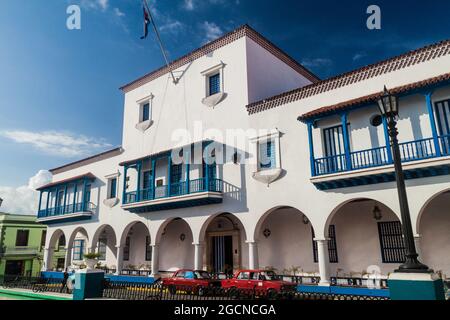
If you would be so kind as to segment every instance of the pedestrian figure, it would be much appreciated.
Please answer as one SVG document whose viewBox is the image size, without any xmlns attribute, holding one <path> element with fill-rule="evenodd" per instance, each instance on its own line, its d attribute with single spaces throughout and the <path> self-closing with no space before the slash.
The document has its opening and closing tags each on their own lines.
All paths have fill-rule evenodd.
<svg viewBox="0 0 450 320">
<path fill-rule="evenodd" d="M 62 286 L 60 292 L 61 294 L 65 288 L 67 294 L 68 290 L 67 283 L 69 276 L 69 274 L 67 268 L 66 268 L 63 275 Z"/>
</svg>

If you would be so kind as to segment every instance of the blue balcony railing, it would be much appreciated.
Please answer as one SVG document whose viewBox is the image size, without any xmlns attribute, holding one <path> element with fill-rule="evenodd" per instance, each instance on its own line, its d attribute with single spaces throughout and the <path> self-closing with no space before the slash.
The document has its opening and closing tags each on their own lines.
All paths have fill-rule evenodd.
<svg viewBox="0 0 450 320">
<path fill-rule="evenodd" d="M 130 204 L 140 202 L 174 197 L 203 192 L 223 192 L 223 181 L 220 179 L 208 179 L 208 187 L 206 184 L 206 178 L 199 179 L 174 183 L 167 185 L 136 191 L 126 193 L 124 201 L 124 204 Z"/>
<path fill-rule="evenodd" d="M 60 206 L 52 208 L 44 209 L 40 210 L 38 213 L 38 218 L 46 218 L 50 217 L 59 216 L 75 213 L 87 212 L 91 212 L 95 209 L 95 205 L 91 203 L 87 202 L 83 203 L 76 203 L 74 206 L 73 204 L 69 204 L 65 206 Z"/>
<path fill-rule="evenodd" d="M 323 175 L 355 170 L 384 166 L 393 163 L 389 157 L 387 147 L 378 147 L 354 152 L 350 152 L 350 157 L 351 167 L 347 164 L 345 154 L 343 154 L 315 159 L 314 162 L 314 170 L 315 176 L 319 176 Z M 408 162 L 422 160 L 450 155 L 450 135 L 447 135 L 438 137 L 439 149 L 437 153 L 434 138 L 429 138 L 406 142 L 399 144 L 401 158 L 403 162 Z"/>
</svg>

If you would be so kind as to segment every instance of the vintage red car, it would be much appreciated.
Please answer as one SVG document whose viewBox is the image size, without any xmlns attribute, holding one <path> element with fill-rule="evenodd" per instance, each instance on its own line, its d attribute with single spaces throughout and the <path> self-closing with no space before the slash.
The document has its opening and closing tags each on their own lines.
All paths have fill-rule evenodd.
<svg viewBox="0 0 450 320">
<path fill-rule="evenodd" d="M 221 286 L 221 281 L 212 279 L 210 274 L 208 272 L 200 270 L 182 269 L 177 271 L 169 278 L 162 279 L 162 285 L 167 287 L 171 294 L 175 294 L 178 290 L 200 295 L 204 295 L 208 292 L 211 292 L 212 290 Z"/>
<path fill-rule="evenodd" d="M 297 284 L 280 280 L 273 271 L 261 270 L 239 270 L 234 275 L 232 279 L 222 280 L 222 288 L 229 290 L 238 289 L 256 290 L 269 296 L 273 296 L 279 293 L 294 293 L 297 289 Z"/>
</svg>

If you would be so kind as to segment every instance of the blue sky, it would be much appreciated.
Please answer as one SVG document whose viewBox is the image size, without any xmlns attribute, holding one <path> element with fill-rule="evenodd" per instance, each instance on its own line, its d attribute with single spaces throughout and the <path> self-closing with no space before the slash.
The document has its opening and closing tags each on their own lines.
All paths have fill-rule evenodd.
<svg viewBox="0 0 450 320">
<path fill-rule="evenodd" d="M 140 0 L 3 0 L 0 16 L 0 197 L 2 188 L 16 188 L 27 185 L 28 181 L 38 170 L 51 168 L 121 144 L 123 96 L 118 87 L 162 65 L 163 60 L 152 33 L 146 41 L 138 39 L 142 33 L 142 12 Z M 448 16 L 450 5 L 449 0 L 434 0 L 432 5 L 409 1 L 367 1 L 343 0 L 339 1 L 199 0 L 149 0 L 171 60 L 244 23 L 250 25 L 318 75 L 324 78 L 396 55 L 449 37 L 450 23 Z M 371 4 L 378 4 L 382 11 L 382 30 L 371 31 L 366 28 L 366 9 Z M 71 4 L 81 5 L 81 30 L 69 31 L 66 27 L 66 8 Z"/>
</svg>

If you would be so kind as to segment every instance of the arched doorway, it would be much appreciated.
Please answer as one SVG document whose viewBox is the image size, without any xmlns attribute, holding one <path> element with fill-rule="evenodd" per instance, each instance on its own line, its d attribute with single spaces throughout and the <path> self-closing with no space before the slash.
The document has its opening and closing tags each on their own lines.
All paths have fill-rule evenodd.
<svg viewBox="0 0 450 320">
<path fill-rule="evenodd" d="M 50 238 L 48 250 L 48 254 L 47 261 L 44 261 L 44 269 L 48 271 L 58 271 L 60 272 L 65 270 L 66 264 L 66 248 L 67 244 L 66 237 L 63 231 L 59 229 L 55 230 Z"/>
<path fill-rule="evenodd" d="M 261 268 L 270 269 L 280 274 L 288 275 L 309 274 L 315 275 L 318 271 L 317 260 L 317 254 L 314 242 L 314 231 L 312 225 L 306 215 L 294 208 L 290 207 L 280 207 L 269 211 L 264 215 L 260 219 L 255 230 L 255 238 L 258 244 L 259 264 Z"/>
<path fill-rule="evenodd" d="M 93 249 L 96 253 L 100 254 L 99 261 L 100 265 L 109 269 L 116 269 L 117 253 L 116 241 L 116 237 L 114 229 L 109 225 L 104 225 L 97 229 L 97 230 L 93 237 L 92 241 L 92 245 Z"/>
<path fill-rule="evenodd" d="M 245 230 L 242 224 L 238 218 L 232 214 L 228 213 L 223 213 L 215 216 L 206 222 L 201 237 L 205 246 L 205 251 L 203 257 L 203 265 L 206 270 L 216 273 L 224 272 L 227 273 L 232 273 L 248 263 L 247 256 L 242 254 L 245 250 L 246 246 L 245 242 L 246 238 Z"/>
<path fill-rule="evenodd" d="M 160 235 L 159 253 L 159 267 L 160 271 L 170 271 L 187 268 L 190 269 L 194 267 L 194 256 L 193 235 L 190 227 L 186 221 L 180 218 L 167 220 L 161 227 L 158 233 Z"/>
<path fill-rule="evenodd" d="M 84 228 L 80 227 L 74 230 L 71 235 L 68 242 L 68 247 L 69 253 L 66 257 L 68 258 L 67 265 L 76 268 L 80 268 L 84 266 L 84 254 L 88 252 L 89 248 L 89 239 L 87 231 Z"/>
<path fill-rule="evenodd" d="M 420 254 L 419 260 L 426 264 L 437 272 L 440 271 L 446 279 L 450 277 L 450 205 L 450 190 L 446 190 L 434 196 L 425 204 L 420 213 L 417 223 L 417 227 L 419 235 L 418 249 Z"/>
<path fill-rule="evenodd" d="M 405 251 L 401 223 L 398 217 L 390 208 L 379 202 L 371 199 L 364 198 L 347 201 L 336 208 L 328 219 L 324 233 L 328 234 L 329 268 L 331 276 L 344 277 L 361 277 L 375 268 L 385 276 L 397 268 L 404 260 Z"/>
<path fill-rule="evenodd" d="M 121 240 L 120 247 L 122 251 L 122 267 L 123 271 L 146 270 L 151 270 L 151 260 L 152 254 L 151 239 L 149 231 L 146 225 L 141 222 L 133 222 L 126 227 L 122 235 Z"/>
</svg>

